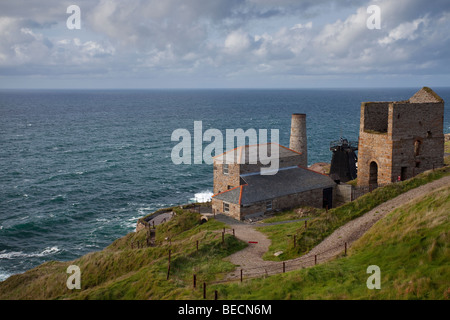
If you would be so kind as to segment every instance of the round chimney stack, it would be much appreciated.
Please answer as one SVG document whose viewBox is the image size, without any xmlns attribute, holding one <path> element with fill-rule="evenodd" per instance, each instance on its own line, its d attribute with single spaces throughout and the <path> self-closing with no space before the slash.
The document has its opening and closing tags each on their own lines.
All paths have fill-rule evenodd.
<svg viewBox="0 0 450 320">
<path fill-rule="evenodd" d="M 302 154 L 302 157 L 300 165 L 306 167 L 308 163 L 307 158 L 307 142 L 306 119 L 306 114 L 300 114 L 296 113 L 292 115 L 291 129 L 290 140 L 290 144 L 289 149 L 293 150 Z"/>
</svg>

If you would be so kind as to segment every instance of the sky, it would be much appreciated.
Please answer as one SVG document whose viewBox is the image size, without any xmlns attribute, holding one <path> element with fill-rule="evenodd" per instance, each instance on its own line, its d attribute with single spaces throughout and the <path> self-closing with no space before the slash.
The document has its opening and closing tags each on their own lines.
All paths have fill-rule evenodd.
<svg viewBox="0 0 450 320">
<path fill-rule="evenodd" d="M 45 0 L 0 0 L 0 89 L 19 88 L 125 88 L 321 88 L 344 87 L 435 87 L 450 86 L 450 0 L 176 0 Z M 75 22 L 72 11 L 66 12 L 71 4 L 80 7 L 80 29 L 68 28 Z M 374 5 L 379 8 L 379 16 L 368 8 Z M 379 21 L 379 28 L 367 27 L 373 26 Z"/>
</svg>

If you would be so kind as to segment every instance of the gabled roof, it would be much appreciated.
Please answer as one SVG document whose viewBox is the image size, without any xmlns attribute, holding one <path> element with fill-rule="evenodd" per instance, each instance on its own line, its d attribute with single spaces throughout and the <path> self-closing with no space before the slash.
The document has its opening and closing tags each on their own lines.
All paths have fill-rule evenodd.
<svg viewBox="0 0 450 320">
<path fill-rule="evenodd" d="M 243 185 L 236 187 L 212 196 L 212 198 L 221 200 L 227 202 L 231 203 L 240 204 Z"/>
<path fill-rule="evenodd" d="M 259 154 L 271 156 L 271 152 L 272 148 L 277 148 L 272 150 L 278 150 L 278 159 L 282 158 L 301 155 L 301 153 L 288 148 L 276 143 L 271 142 L 262 144 L 250 145 L 241 146 L 223 153 L 212 158 L 215 161 L 229 163 L 247 164 L 252 163 L 256 163 L 260 161 Z"/>
<path fill-rule="evenodd" d="M 427 87 L 424 87 L 421 89 L 412 96 L 409 100 L 410 103 L 439 103 L 444 102 L 442 98 L 438 95 L 431 89 Z"/>
<path fill-rule="evenodd" d="M 247 184 L 243 185 L 212 196 L 217 199 L 236 204 L 247 205 L 254 203 L 273 199 L 279 197 L 303 192 L 316 189 L 332 187 L 336 184 L 329 176 L 298 166 L 292 167 L 280 168 L 277 174 L 273 175 L 263 175 L 256 173 L 245 174 L 240 176 Z"/>
</svg>

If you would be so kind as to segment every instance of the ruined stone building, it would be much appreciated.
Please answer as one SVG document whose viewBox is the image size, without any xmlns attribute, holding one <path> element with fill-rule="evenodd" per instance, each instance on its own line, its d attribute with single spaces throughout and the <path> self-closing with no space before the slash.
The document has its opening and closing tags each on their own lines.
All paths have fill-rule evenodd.
<svg viewBox="0 0 450 320">
<path fill-rule="evenodd" d="M 223 213 L 239 220 L 275 210 L 283 210 L 305 205 L 317 207 L 332 207 L 335 182 L 326 175 L 307 169 L 307 153 L 306 118 L 305 114 L 293 114 L 292 121 L 290 143 L 290 149 L 277 144 L 273 146 L 278 148 L 278 156 L 279 168 L 277 173 L 273 175 L 262 175 L 260 169 L 264 166 L 259 159 L 259 150 L 262 145 L 253 145 L 241 146 L 215 157 L 213 165 L 214 175 L 214 195 L 212 199 L 212 208 L 214 213 Z M 273 144 L 269 143 L 265 146 L 270 150 Z M 251 163 L 252 156 L 257 159 L 256 163 Z"/>
<path fill-rule="evenodd" d="M 361 106 L 361 113 L 358 158 L 358 185 L 362 186 L 383 184 L 411 178 L 416 175 L 427 170 L 443 166 L 444 144 L 443 124 L 444 116 L 444 101 L 430 88 L 424 87 L 412 96 L 409 100 L 393 102 L 363 102 Z"/>
</svg>

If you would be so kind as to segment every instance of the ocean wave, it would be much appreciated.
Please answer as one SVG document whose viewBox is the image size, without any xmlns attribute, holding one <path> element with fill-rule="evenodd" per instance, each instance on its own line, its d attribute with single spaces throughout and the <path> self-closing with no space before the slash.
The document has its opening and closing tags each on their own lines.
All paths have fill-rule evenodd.
<svg viewBox="0 0 450 320">
<path fill-rule="evenodd" d="M 195 194 L 193 199 L 192 200 L 196 202 L 201 203 L 210 202 L 212 198 L 213 194 L 211 191 L 207 190 Z"/>
<path fill-rule="evenodd" d="M 139 215 L 144 216 L 154 211 L 154 209 L 150 207 L 141 207 L 137 209 L 137 210 L 139 214 Z"/>
<path fill-rule="evenodd" d="M 128 230 L 134 230 L 136 227 L 137 220 L 139 219 L 138 217 L 135 217 L 131 218 L 121 222 L 121 226 Z"/>
<path fill-rule="evenodd" d="M 5 280 L 11 276 L 13 274 L 5 272 L 1 270 L 0 271 L 0 282 L 4 281 Z"/>
<path fill-rule="evenodd" d="M 64 195 L 59 194 L 50 199 L 51 202 L 61 202 L 65 201 L 66 196 Z"/>
<path fill-rule="evenodd" d="M 7 260 L 24 258 L 37 257 L 42 257 L 50 255 L 57 253 L 61 251 L 62 250 L 55 246 L 53 247 L 48 247 L 44 249 L 44 250 L 40 252 L 30 253 L 25 253 L 21 251 L 16 251 L 8 252 L 4 250 L 0 252 L 0 259 L 9 259 Z"/>
</svg>

